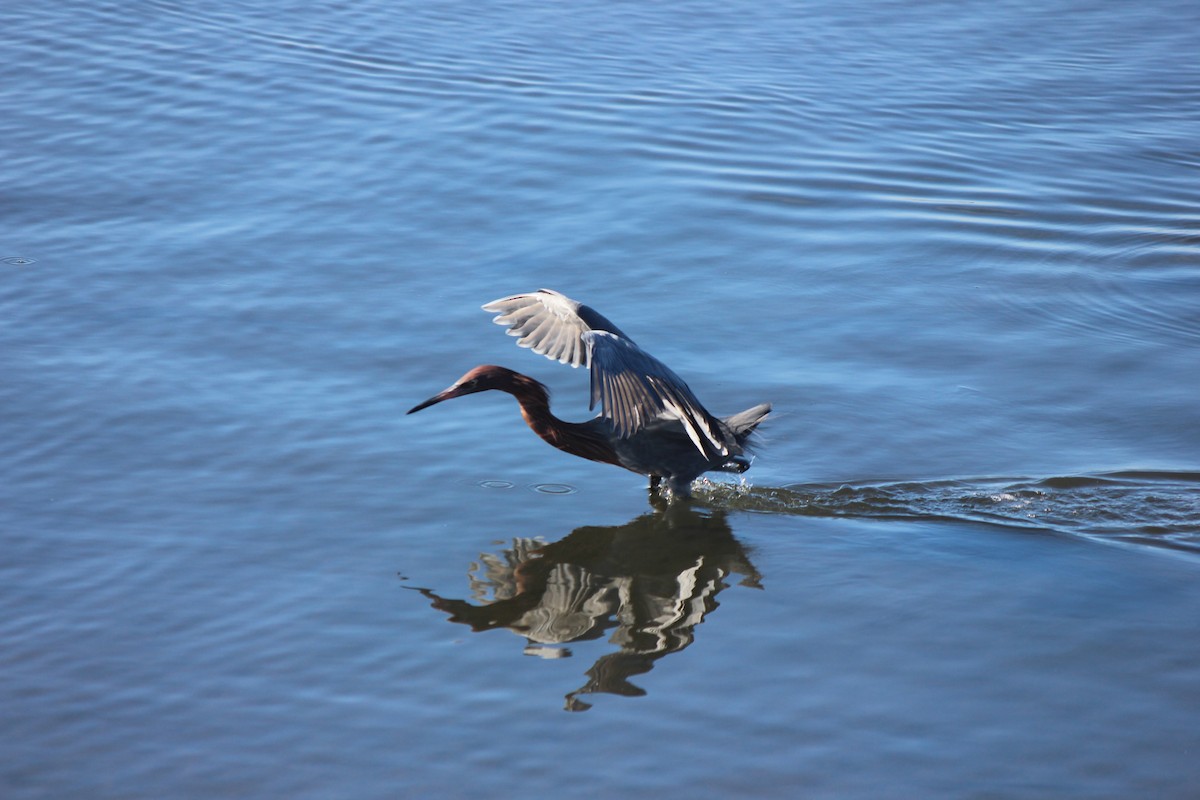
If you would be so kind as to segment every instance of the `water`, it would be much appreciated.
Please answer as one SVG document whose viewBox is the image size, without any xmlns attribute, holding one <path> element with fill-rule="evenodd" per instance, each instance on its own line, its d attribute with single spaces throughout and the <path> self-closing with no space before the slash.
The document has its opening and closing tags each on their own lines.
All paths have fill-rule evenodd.
<svg viewBox="0 0 1200 800">
<path fill-rule="evenodd" d="M 226 0 L 201 5 L 168 2 L 8 4 L 0 122 L 0 434 L 0 700 L 5 711 L 0 783 L 5 797 L 658 796 L 1193 797 L 1200 777 L 1200 477 L 1200 66 L 1200 16 L 1194 4 L 942 3 L 252 4 Z M 681 374 L 718 414 L 770 400 L 776 408 L 748 481 L 701 485 L 693 509 L 648 506 L 642 478 L 550 450 L 522 425 L 510 399 L 484 394 L 405 417 L 402 412 L 478 363 L 502 363 L 550 383 L 562 417 L 586 417 L 586 377 L 517 349 L 477 306 L 545 285 L 592 304 Z"/>
</svg>

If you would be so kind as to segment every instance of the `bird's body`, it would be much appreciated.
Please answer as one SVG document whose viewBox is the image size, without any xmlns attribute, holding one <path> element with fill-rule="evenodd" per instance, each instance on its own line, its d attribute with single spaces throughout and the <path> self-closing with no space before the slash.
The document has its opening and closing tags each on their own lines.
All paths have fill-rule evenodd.
<svg viewBox="0 0 1200 800">
<path fill-rule="evenodd" d="M 478 365 L 445 390 L 410 410 L 409 414 L 450 398 L 493 389 L 512 394 L 518 401 L 525 421 L 542 439 L 561 450 L 591 460 L 616 465 L 650 477 L 652 490 L 665 478 L 674 496 L 688 497 L 691 482 L 707 471 L 744 472 L 750 465 L 744 455 L 750 435 L 771 409 L 766 403 L 720 420 L 704 409 L 683 381 L 597 312 L 558 293 L 543 289 L 538 292 L 513 296 L 484 305 L 485 310 L 498 313 L 495 322 L 509 327 L 508 334 L 521 337 L 517 344 L 572 366 L 590 366 L 593 404 L 601 403 L 601 414 L 583 423 L 561 421 L 550 412 L 548 390 L 534 379 L 500 366 Z"/>
</svg>

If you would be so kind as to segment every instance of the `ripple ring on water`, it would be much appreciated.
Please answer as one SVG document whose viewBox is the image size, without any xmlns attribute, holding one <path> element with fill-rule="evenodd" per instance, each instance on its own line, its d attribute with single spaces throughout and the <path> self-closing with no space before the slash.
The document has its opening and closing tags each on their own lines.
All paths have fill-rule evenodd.
<svg viewBox="0 0 1200 800">
<path fill-rule="evenodd" d="M 545 494 L 562 495 L 573 494 L 578 491 L 575 487 L 565 484 L 548 483 L 544 484 L 536 484 L 531 487 L 536 491 Z"/>
</svg>

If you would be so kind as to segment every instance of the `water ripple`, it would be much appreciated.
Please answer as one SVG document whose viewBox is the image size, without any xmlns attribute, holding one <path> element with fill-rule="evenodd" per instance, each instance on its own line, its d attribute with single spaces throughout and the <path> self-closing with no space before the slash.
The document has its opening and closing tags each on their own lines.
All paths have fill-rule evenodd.
<svg viewBox="0 0 1200 800">
<path fill-rule="evenodd" d="M 997 478 L 916 482 L 804 484 L 773 488 L 728 484 L 705 483 L 697 497 L 723 507 L 764 513 L 863 518 L 969 521 L 1084 536 L 1101 540 L 1170 549 L 1200 555 L 1200 472 L 1124 471 L 1091 475 L 1072 475 L 1033 479 Z"/>
<path fill-rule="evenodd" d="M 1200 343 L 1200 274 L 1194 268 L 1200 261 L 1200 239 L 1193 230 L 1173 225 L 1160 225 L 1144 228 L 1125 223 L 1109 227 L 1088 250 L 1076 250 L 1055 270 L 1039 264 L 1022 278 L 1020 287 L 1014 289 L 1011 283 L 995 289 L 993 298 L 999 311 L 1015 319 L 1039 319 L 1060 330 L 1076 331 L 1110 340 L 1151 343 L 1164 342 L 1193 346 Z"/>
</svg>

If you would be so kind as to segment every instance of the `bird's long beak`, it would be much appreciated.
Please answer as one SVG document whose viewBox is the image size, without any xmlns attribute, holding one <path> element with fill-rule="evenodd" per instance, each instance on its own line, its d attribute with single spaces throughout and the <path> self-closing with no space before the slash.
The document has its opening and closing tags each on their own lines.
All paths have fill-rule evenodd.
<svg viewBox="0 0 1200 800">
<path fill-rule="evenodd" d="M 452 398 L 458 396 L 455 392 L 458 386 L 452 386 L 408 410 L 406 414 L 411 414 L 441 402 Z"/>
<path fill-rule="evenodd" d="M 456 383 L 439 393 L 410 409 L 406 414 L 411 414 L 441 402 L 470 393 L 469 391 L 464 391 L 462 385 Z"/>
</svg>

